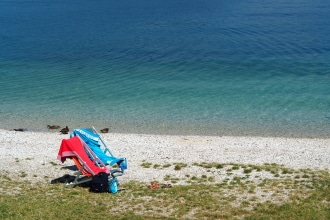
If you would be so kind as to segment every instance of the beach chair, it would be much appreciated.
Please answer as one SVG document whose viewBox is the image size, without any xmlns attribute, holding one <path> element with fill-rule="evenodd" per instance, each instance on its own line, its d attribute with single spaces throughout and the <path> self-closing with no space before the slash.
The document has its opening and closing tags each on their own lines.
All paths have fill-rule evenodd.
<svg viewBox="0 0 330 220">
<path fill-rule="evenodd" d="M 77 185 L 91 181 L 94 175 L 97 175 L 102 172 L 109 174 L 109 183 L 112 179 L 118 181 L 117 178 L 118 176 L 122 175 L 122 171 L 118 169 L 111 169 L 104 164 L 88 146 L 77 136 L 68 139 L 63 139 L 58 153 L 57 159 L 63 163 L 67 158 L 72 159 L 74 163 L 77 168 L 77 172 L 74 172 L 75 179 L 64 186 L 69 187 L 73 187 Z"/>
<path fill-rule="evenodd" d="M 102 138 L 100 134 L 98 134 L 94 127 L 90 128 L 86 128 L 74 129 L 70 135 L 72 137 L 77 136 L 81 138 L 90 148 L 103 163 L 112 167 L 116 164 L 120 170 L 124 172 L 127 168 L 127 162 L 126 158 L 122 157 L 121 158 L 114 156 L 114 155 L 110 149 L 105 143 Z"/>
</svg>

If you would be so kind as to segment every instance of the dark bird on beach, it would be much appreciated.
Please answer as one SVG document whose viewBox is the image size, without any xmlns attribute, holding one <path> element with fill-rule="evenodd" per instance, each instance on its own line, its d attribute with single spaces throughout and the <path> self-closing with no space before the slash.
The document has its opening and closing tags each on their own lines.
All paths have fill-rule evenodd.
<svg viewBox="0 0 330 220">
<path fill-rule="evenodd" d="M 23 132 L 25 130 L 21 128 L 16 128 L 18 129 L 13 129 L 13 131 L 18 131 Z"/>
<path fill-rule="evenodd" d="M 66 127 L 60 130 L 60 133 L 64 134 L 68 134 L 69 130 L 68 126 L 66 126 Z"/>
<path fill-rule="evenodd" d="M 48 129 L 59 129 L 60 127 L 61 126 L 55 125 L 47 125 Z"/>
<path fill-rule="evenodd" d="M 110 128 L 103 128 L 105 129 L 101 129 L 100 132 L 103 133 L 108 133 L 109 129 Z"/>
</svg>

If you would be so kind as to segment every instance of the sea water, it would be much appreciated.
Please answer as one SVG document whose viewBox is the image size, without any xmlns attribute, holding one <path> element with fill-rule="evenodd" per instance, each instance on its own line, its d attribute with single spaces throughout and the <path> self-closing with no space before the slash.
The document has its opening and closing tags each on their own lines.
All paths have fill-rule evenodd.
<svg viewBox="0 0 330 220">
<path fill-rule="evenodd" d="M 35 131 L 47 131 L 47 125 L 55 124 L 72 128 L 93 126 L 98 129 L 109 127 L 111 132 L 153 133 L 160 134 L 235 135 L 306 137 L 330 137 L 330 24 L 330 2 L 326 0 L 261 1 L 257 0 L 209 0 L 142 0 L 138 1 L 88 0 L 73 1 L 61 0 L 0 0 L 0 129 L 22 128 Z"/>
</svg>

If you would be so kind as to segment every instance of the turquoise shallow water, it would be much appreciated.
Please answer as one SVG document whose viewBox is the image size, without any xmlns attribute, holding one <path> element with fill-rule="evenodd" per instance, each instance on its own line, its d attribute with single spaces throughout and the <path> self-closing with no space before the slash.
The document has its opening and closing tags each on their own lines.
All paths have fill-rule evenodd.
<svg viewBox="0 0 330 220">
<path fill-rule="evenodd" d="M 25 128 L 29 130 L 46 131 L 48 123 L 71 127 L 94 126 L 98 128 L 109 127 L 112 132 L 156 133 L 165 134 L 232 135 L 288 136 L 301 137 L 330 137 L 330 43 L 328 39 L 330 28 L 326 23 L 330 16 L 330 4 L 325 1 L 309 1 L 298 0 L 289 2 L 251 1 L 210 1 L 206 3 L 202 1 L 127 1 L 123 2 L 109 1 L 83 1 L 79 3 L 63 1 L 0 1 L 0 48 L 0 129 Z"/>
</svg>

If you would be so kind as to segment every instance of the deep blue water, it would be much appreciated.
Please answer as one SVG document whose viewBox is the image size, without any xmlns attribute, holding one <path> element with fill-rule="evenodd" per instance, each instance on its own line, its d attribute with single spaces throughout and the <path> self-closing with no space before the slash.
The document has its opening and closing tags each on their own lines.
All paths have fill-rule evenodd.
<svg viewBox="0 0 330 220">
<path fill-rule="evenodd" d="M 134 0 L 115 1 L 111 0 L 81 1 L 53 0 L 0 0 L 0 129 L 22 128 L 38 131 L 46 131 L 48 124 L 67 125 L 72 128 L 94 126 L 98 128 L 109 127 L 112 132 L 154 133 L 163 134 L 236 135 L 315 137 L 330 137 L 330 24 L 330 2 L 325 0 L 262 1 L 258 0 L 235 1 L 217 0 L 204 1 L 200 0 Z"/>
</svg>

